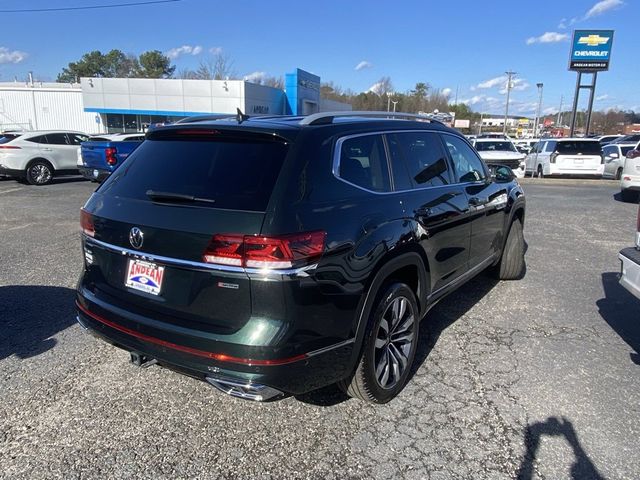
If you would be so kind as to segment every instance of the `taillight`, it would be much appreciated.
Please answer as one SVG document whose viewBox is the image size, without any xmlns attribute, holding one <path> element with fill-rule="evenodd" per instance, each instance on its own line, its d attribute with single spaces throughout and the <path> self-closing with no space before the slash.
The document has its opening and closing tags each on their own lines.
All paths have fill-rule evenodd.
<svg viewBox="0 0 640 480">
<path fill-rule="evenodd" d="M 20 149 L 22 148 L 18 146 L 6 145 L 0 145 L 0 149 Z"/>
<path fill-rule="evenodd" d="M 82 232 L 87 235 L 92 237 L 95 235 L 95 231 L 93 219 L 92 215 L 82 208 L 81 207 L 80 214 L 80 221 Z"/>
<path fill-rule="evenodd" d="M 640 157 L 640 150 L 636 149 L 629 151 L 626 156 L 628 158 L 633 159 L 639 157 Z"/>
<path fill-rule="evenodd" d="M 203 256 L 204 262 L 250 268 L 273 269 L 284 269 L 306 265 L 323 255 L 326 233 L 322 231 L 315 231 L 288 235 L 268 236 L 215 235 L 214 234 Z"/>
<path fill-rule="evenodd" d="M 116 154 L 116 148 L 112 147 L 106 147 L 105 152 L 106 160 L 107 164 L 112 166 L 116 164 L 117 163 Z"/>
<path fill-rule="evenodd" d="M 553 152 L 550 157 L 550 163 L 556 164 L 556 159 L 558 155 L 558 152 Z"/>
</svg>

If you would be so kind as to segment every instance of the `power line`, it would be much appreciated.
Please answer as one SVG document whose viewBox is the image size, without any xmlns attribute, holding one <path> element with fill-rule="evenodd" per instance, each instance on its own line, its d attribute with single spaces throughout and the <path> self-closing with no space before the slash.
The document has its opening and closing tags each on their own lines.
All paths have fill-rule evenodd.
<svg viewBox="0 0 640 480">
<path fill-rule="evenodd" d="M 0 13 L 30 13 L 43 12 L 66 11 L 86 10 L 97 9 L 115 8 L 135 6 L 148 5 L 152 4 L 173 3 L 178 2 L 183 0 L 149 0 L 147 1 L 142 1 L 113 4 L 105 4 L 88 6 L 68 7 L 45 8 L 27 9 L 4 10 L 0 10 Z"/>
</svg>

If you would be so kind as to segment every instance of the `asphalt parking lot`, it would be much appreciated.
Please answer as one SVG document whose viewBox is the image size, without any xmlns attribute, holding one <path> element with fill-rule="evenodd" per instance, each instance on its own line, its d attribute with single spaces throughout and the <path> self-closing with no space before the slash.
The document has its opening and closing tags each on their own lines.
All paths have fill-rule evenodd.
<svg viewBox="0 0 640 480">
<path fill-rule="evenodd" d="M 420 347 L 412 380 L 396 400 L 378 407 L 349 399 L 332 387 L 300 397 L 260 405 L 224 396 L 205 384 L 158 367 L 143 370 L 128 363 L 128 354 L 85 334 L 74 321 L 73 290 L 81 265 L 78 219 L 79 209 L 96 185 L 76 179 L 64 179 L 42 188 L 0 179 L 0 478 L 415 478 L 632 479 L 640 477 L 640 303 L 617 284 L 618 250 L 632 244 L 637 206 L 618 201 L 614 182 L 566 183 L 526 181 L 527 206 L 525 237 L 528 243 L 527 274 L 522 281 L 498 283 L 483 274 L 440 303 L 422 323 Z"/>
</svg>

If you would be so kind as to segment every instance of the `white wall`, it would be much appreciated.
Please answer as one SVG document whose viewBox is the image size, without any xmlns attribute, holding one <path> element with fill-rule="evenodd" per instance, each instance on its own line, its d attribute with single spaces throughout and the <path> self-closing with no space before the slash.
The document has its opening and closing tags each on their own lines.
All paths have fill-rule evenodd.
<svg viewBox="0 0 640 480">
<path fill-rule="evenodd" d="M 80 88 L 73 88 L 66 84 L 60 84 L 60 87 L 43 87 L 37 86 L 31 87 L 20 84 L 5 83 L 0 85 L 0 130 L 12 129 L 37 130 L 57 129 L 82 131 L 88 133 L 103 133 L 103 127 L 101 123 L 96 123 L 96 114 L 83 112 L 82 93 Z"/>
</svg>

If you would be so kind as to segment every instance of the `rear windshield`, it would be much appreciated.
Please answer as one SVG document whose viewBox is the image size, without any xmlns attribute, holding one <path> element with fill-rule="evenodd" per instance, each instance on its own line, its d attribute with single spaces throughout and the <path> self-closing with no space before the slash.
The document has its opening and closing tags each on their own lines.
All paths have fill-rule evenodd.
<svg viewBox="0 0 640 480">
<path fill-rule="evenodd" d="M 601 144 L 597 141 L 579 141 L 566 141 L 558 142 L 555 150 L 560 154 L 579 154 L 577 153 L 588 155 L 598 155 L 602 154 Z"/>
<path fill-rule="evenodd" d="M 273 141 L 234 140 L 230 141 L 192 138 L 179 139 L 145 140 L 121 167 L 105 183 L 99 191 L 116 196 L 151 201 L 147 195 L 148 191 L 187 195 L 207 200 L 198 205 L 219 208 L 258 211 L 265 211 L 288 149 L 287 143 Z"/>
<path fill-rule="evenodd" d="M 517 151 L 512 143 L 508 141 L 502 141 L 488 142 L 482 141 L 484 142 L 476 142 L 475 146 L 477 151 L 511 151 L 515 152 Z"/>
<path fill-rule="evenodd" d="M 9 142 L 19 137 L 19 135 L 7 134 L 3 134 L 5 135 L 0 135 L 0 144 L 4 144 Z"/>
</svg>

